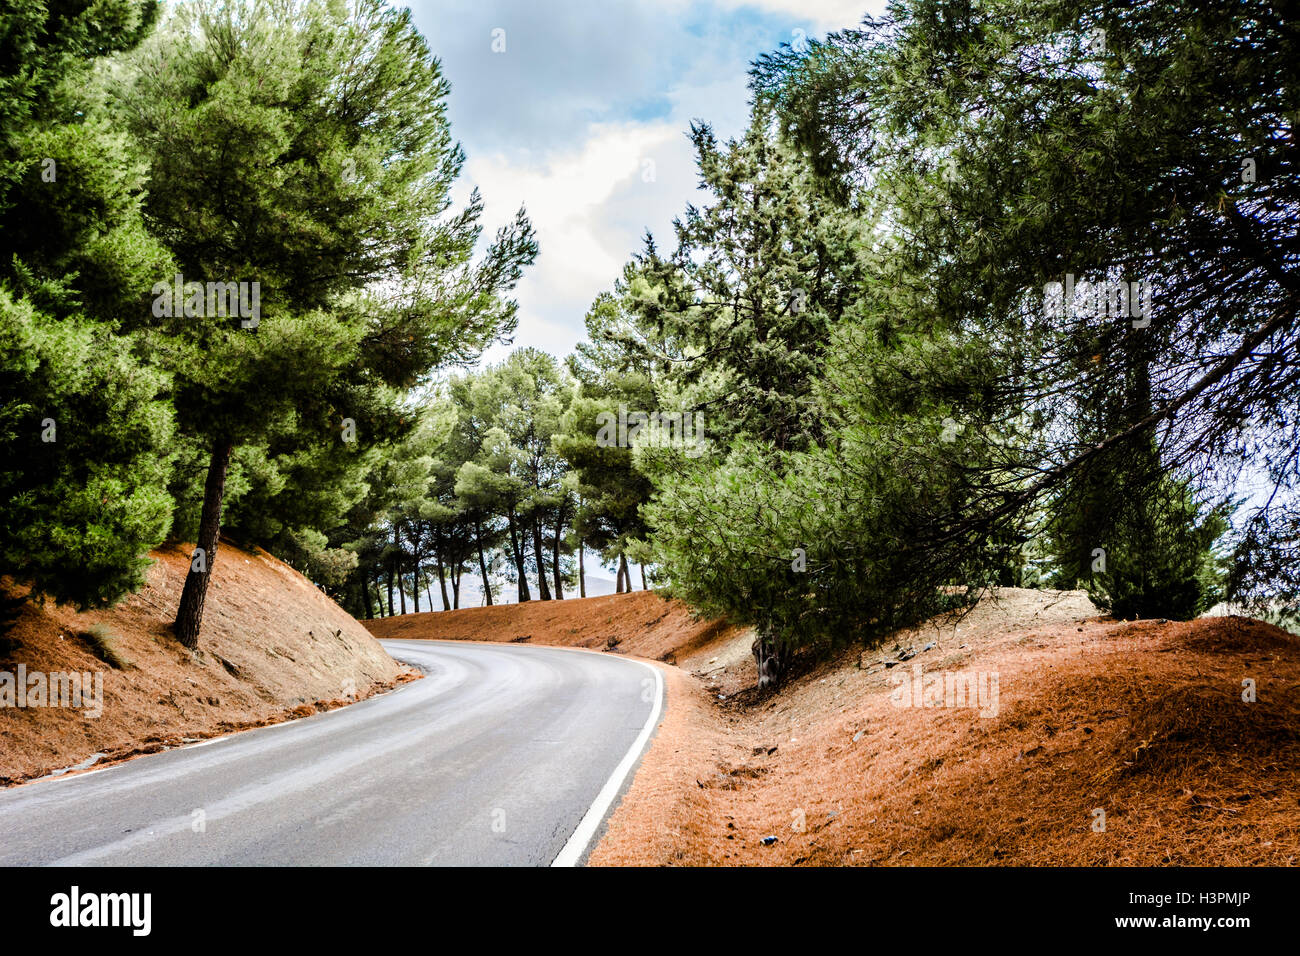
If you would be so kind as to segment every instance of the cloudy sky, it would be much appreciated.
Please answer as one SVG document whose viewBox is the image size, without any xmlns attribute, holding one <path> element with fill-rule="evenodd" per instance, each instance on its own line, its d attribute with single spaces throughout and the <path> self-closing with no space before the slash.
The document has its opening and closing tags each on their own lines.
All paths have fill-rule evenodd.
<svg viewBox="0 0 1300 956">
<path fill-rule="evenodd" d="M 485 199 L 487 236 L 524 204 L 537 231 L 541 255 L 517 288 L 521 316 L 513 347 L 495 347 L 484 359 L 495 362 L 516 346 L 533 345 L 563 358 L 584 335 L 583 316 L 596 294 L 610 287 L 647 228 L 666 245 L 672 221 L 696 195 L 697 178 L 686 133 L 691 119 L 706 119 L 724 139 L 740 134 L 747 116 L 747 70 L 754 56 L 781 45 L 857 24 L 864 12 L 882 12 L 882 0 L 415 0 L 408 4 L 452 85 L 449 108 L 453 131 L 469 155 L 458 198 L 477 185 Z"/>
</svg>

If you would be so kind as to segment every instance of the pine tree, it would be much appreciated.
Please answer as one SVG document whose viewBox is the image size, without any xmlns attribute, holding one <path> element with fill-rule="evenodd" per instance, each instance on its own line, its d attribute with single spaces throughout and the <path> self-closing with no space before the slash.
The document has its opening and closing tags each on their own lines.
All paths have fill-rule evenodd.
<svg viewBox="0 0 1300 956">
<path fill-rule="evenodd" d="M 1300 113 L 1300 59 L 1295 31 L 1267 5 L 1132 4 L 1111 0 L 991 0 L 956 4 L 933 0 L 899 0 L 887 16 L 800 52 L 788 50 L 760 61 L 754 74 L 760 101 L 777 109 L 783 129 L 817 170 L 828 194 L 846 198 L 868 188 L 909 238 L 912 284 L 929 283 L 944 295 L 921 303 L 934 325 L 989 344 L 992 363 L 1009 373 L 999 386 L 1001 433 L 1027 418 L 1033 430 L 1016 455 L 972 478 L 979 486 L 964 512 L 945 516 L 944 545 L 1057 501 L 1072 525 L 1103 484 L 1167 505 L 1129 525 L 1131 544 L 1153 549 L 1127 559 L 1158 567 L 1171 540 L 1195 543 L 1205 507 L 1185 508 L 1184 489 L 1260 471 L 1273 491 L 1245 515 L 1234 560 L 1237 597 L 1300 594 L 1293 544 L 1300 529 L 1295 452 L 1300 436 L 1294 389 L 1300 285 L 1294 254 L 1300 181 L 1295 160 L 1295 126 Z M 1136 342 L 1144 355 L 1146 407 L 1124 416 L 1097 416 L 1108 387 L 1132 377 Z M 1062 306 L 1061 286 L 1101 288 L 1122 280 L 1130 295 L 1080 309 Z M 1085 440 L 1068 418 L 1082 408 L 1095 431 Z M 1182 524 L 1172 538 L 1140 533 L 1176 518 Z M 1094 532 L 1085 530 L 1071 547 L 1082 550 Z"/>
<path fill-rule="evenodd" d="M 506 360 L 475 375 L 464 393 L 468 417 L 474 421 L 473 429 L 480 435 L 478 456 L 458 468 L 455 492 L 469 511 L 488 512 L 505 517 L 508 542 L 519 585 L 520 601 L 532 599 L 527 580 L 526 549 L 531 545 L 538 592 L 543 601 L 562 594 L 563 573 L 556 573 L 561 566 L 565 524 L 571 519 L 572 502 L 564 480 L 566 464 L 553 446 L 552 437 L 559 433 L 565 410 L 572 399 L 573 382 L 549 354 L 528 348 L 515 350 Z"/>
<path fill-rule="evenodd" d="M 822 366 L 830 331 L 858 303 L 865 278 L 864 221 L 812 189 L 809 168 L 776 135 L 769 115 L 759 109 L 741 139 L 720 145 L 708 125 L 696 122 L 691 130 L 703 187 L 709 189 L 711 202 L 702 209 L 692 204 L 674 224 L 678 247 L 664 258 L 650 241 L 625 279 L 629 306 L 652 339 L 671 344 L 680 355 L 672 367 L 694 409 L 706 409 L 711 434 L 724 444 L 740 436 L 759 438 L 782 449 L 800 447 L 816 436 L 820 418 L 810 396 Z"/>
<path fill-rule="evenodd" d="M 182 288 L 155 287 L 155 311 L 173 359 L 179 424 L 208 457 L 195 555 L 177 613 L 176 634 L 187 647 L 198 641 L 206 590 L 218 543 L 228 469 L 236 449 L 297 433 L 307 448 L 337 440 L 338 454 L 348 454 L 346 424 L 358 442 L 386 441 L 402 431 L 400 394 L 442 362 L 466 359 L 514 325 L 514 304 L 502 298 L 537 251 L 523 214 L 473 263 L 482 206 L 476 193 L 463 211 L 448 216 L 448 192 L 464 161 L 445 120 L 447 84 L 408 12 L 363 0 L 350 9 L 311 0 L 276 5 L 206 0 L 177 8 L 157 37 L 122 66 L 114 90 L 116 111 L 149 155 L 151 176 L 147 218 L 175 254 Z M 195 294 L 189 282 L 239 284 L 240 298 Z"/>
<path fill-rule="evenodd" d="M 601 293 L 586 316 L 587 341 L 578 344 L 567 365 L 578 381 L 578 390 L 565 413 L 552 444 L 568 464 L 574 501 L 575 549 L 589 546 L 601 552 L 603 560 L 617 566 L 616 591 L 624 591 L 625 553 L 643 539 L 648 531 L 640 512 L 655 490 L 651 480 L 637 468 L 630 443 L 619 444 L 618 424 L 631 414 L 657 412 L 661 407 L 654 381 L 666 377 L 666 363 L 660 356 L 663 342 L 638 324 L 638 316 L 628 309 L 628 289 L 621 282 L 613 293 Z M 640 281 L 631 269 L 626 276 L 634 285 Z"/>
<path fill-rule="evenodd" d="M 143 290 L 166 269 L 167 253 L 146 233 L 139 209 L 144 171 L 128 140 L 114 130 L 94 98 L 88 80 L 97 58 L 134 46 L 153 23 L 156 5 L 125 0 L 49 3 L 15 0 L 0 11 L 0 437 L 5 451 L 0 469 L 0 572 L 32 584 L 32 597 L 46 596 L 84 608 L 109 605 L 142 583 L 149 549 L 161 542 L 169 526 L 171 501 L 167 493 L 172 422 L 166 374 L 151 363 L 141 341 L 124 333 L 133 312 L 144 313 Z"/>
</svg>

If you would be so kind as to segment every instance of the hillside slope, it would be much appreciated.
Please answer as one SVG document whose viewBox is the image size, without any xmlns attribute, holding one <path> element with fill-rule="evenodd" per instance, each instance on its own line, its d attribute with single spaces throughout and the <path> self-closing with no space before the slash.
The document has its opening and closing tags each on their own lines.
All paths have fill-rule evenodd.
<svg viewBox="0 0 1300 956">
<path fill-rule="evenodd" d="M 709 688 L 669 667 L 668 715 L 591 861 L 595 865 L 1293 865 L 1300 861 L 1300 640 L 1270 624 L 1232 616 L 1182 622 L 1117 622 L 1094 614 L 1072 593 L 1017 592 L 1004 602 L 989 602 L 960 624 L 901 634 L 876 652 L 850 651 L 797 677 L 777 695 L 757 694 L 751 661 L 707 675 Z M 988 694 L 974 706 L 931 680 L 967 675 Z"/>
<path fill-rule="evenodd" d="M 664 598 L 652 591 L 636 591 L 620 594 L 556 601 L 540 601 L 395 616 L 361 622 L 379 639 L 432 639 L 507 642 L 513 641 L 597 649 L 682 664 L 745 633 L 739 629 L 726 626 L 726 622 L 696 619 L 687 605 Z"/>
<path fill-rule="evenodd" d="M 175 745 L 187 738 L 199 738 L 317 712 L 351 697 L 363 698 L 412 675 L 390 658 L 365 629 L 301 575 L 262 550 L 245 550 L 224 541 L 213 571 L 199 651 L 181 648 L 169 630 L 189 564 L 189 549 L 178 545 L 155 552 L 146 587 L 113 609 L 79 614 L 68 608 L 26 604 L 0 640 L 0 673 L 100 673 L 103 691 L 102 714 L 93 718 L 88 707 L 0 706 L 0 784 L 10 784 L 83 763 L 100 754 L 98 764 Z M 98 623 L 115 635 L 113 645 L 131 666 L 116 670 L 98 658 L 83 633 Z M 0 589 L 8 597 L 24 596 L 26 590 L 5 579 Z"/>
<path fill-rule="evenodd" d="M 850 649 L 814 665 L 802 664 L 777 694 L 758 693 L 748 631 L 693 619 L 687 607 L 644 593 L 396 617 L 366 624 L 378 635 L 560 644 L 623 652 L 662 661 L 669 697 L 665 718 L 590 861 L 594 865 L 1292 865 L 1300 862 L 1300 640 L 1269 624 L 1239 617 L 1119 623 L 1101 614 L 1083 592 L 1000 589 L 962 618 L 899 633 L 875 650 Z M 975 697 L 962 702 L 955 679 L 969 680 Z M 1255 701 L 1242 700 L 1246 680 L 1253 681 Z"/>
</svg>

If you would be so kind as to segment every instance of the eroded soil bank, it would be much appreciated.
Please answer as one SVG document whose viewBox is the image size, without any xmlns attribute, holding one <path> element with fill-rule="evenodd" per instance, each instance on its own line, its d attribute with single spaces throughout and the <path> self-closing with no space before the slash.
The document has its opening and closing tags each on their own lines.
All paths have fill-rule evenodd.
<svg viewBox="0 0 1300 956">
<path fill-rule="evenodd" d="M 94 766 L 212 736 L 316 713 L 390 688 L 417 675 L 391 659 L 369 632 L 300 574 L 262 550 L 246 550 L 224 541 L 213 569 L 199 650 L 191 652 L 180 646 L 170 632 L 191 551 L 182 544 L 155 552 L 146 587 L 112 609 L 79 614 L 67 608 L 26 604 L 0 640 L 0 673 L 102 675 L 102 708 L 99 716 L 88 716 L 96 707 L 14 706 L 0 707 L 0 785 L 9 785 L 79 765 Z M 84 633 L 101 624 L 126 666 L 120 670 L 104 662 Z M 0 585 L 7 598 L 25 595 L 25 590 L 6 578 Z"/>
<path fill-rule="evenodd" d="M 588 647 L 660 661 L 670 695 L 662 725 L 590 862 L 596 865 L 1289 865 L 1300 859 L 1300 640 L 1271 625 L 1236 616 L 1186 622 L 1116 622 L 1100 614 L 1084 593 L 1004 589 L 961 619 L 900 634 L 875 651 L 850 650 L 797 675 L 777 694 L 759 695 L 747 631 L 692 618 L 687 607 L 644 593 L 396 617 L 367 625 L 382 636 L 511 641 Z"/>
</svg>

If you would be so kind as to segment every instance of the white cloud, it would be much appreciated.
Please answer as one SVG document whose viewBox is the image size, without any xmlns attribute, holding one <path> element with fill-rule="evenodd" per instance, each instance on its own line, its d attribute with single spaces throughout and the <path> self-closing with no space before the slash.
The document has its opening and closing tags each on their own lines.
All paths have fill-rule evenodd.
<svg viewBox="0 0 1300 956">
<path fill-rule="evenodd" d="M 688 145 L 677 122 L 639 123 L 593 124 L 588 138 L 576 149 L 555 152 L 540 160 L 501 153 L 473 158 L 467 163 L 467 179 L 480 188 L 488 205 L 485 216 L 491 226 L 503 221 L 520 205 L 525 205 L 536 230 L 541 254 L 517 290 L 522 320 L 514 344 L 536 346 L 562 357 L 583 337 L 582 317 L 597 294 L 610 288 L 631 253 L 639 247 L 641 232 L 648 226 L 666 226 L 693 187 L 694 170 Z M 486 356 L 487 361 L 502 357 L 499 347 Z"/>
<path fill-rule="evenodd" d="M 515 292 L 520 305 L 518 329 L 510 346 L 495 346 L 484 355 L 483 363 L 500 361 L 514 347 L 533 346 L 563 358 L 585 337 L 584 316 L 597 294 L 611 289 L 630 256 L 640 249 L 647 229 L 666 247 L 671 248 L 671 223 L 699 193 L 697 167 L 687 133 L 692 118 L 707 119 L 723 139 L 740 134 L 748 116 L 746 76 L 741 73 L 721 78 L 705 78 L 664 91 L 671 108 L 668 118 L 651 122 L 592 123 L 578 146 L 544 152 L 511 150 L 470 156 L 462 189 L 477 185 L 485 198 L 488 232 L 505 222 L 523 204 L 538 234 L 540 253 Z"/>
<path fill-rule="evenodd" d="M 484 228 L 488 236 L 524 205 L 538 233 L 540 254 L 515 291 L 521 308 L 514 346 L 535 346 L 563 357 L 586 335 L 582 320 L 596 294 L 611 288 L 648 228 L 664 247 L 671 248 L 670 223 L 697 194 L 698 174 L 686 132 L 693 118 L 708 121 L 722 140 L 740 134 L 748 118 L 748 69 L 754 56 L 799 36 L 854 26 L 868 8 L 882 9 L 885 0 L 587 0 L 541 3 L 532 0 L 412 0 L 410 5 L 453 86 L 449 107 L 453 133 L 467 149 L 468 161 L 457 194 L 463 202 L 471 186 L 479 186 L 486 205 Z M 508 51 L 495 55 L 488 44 L 492 28 L 507 29 Z M 654 182 L 642 181 L 646 160 L 653 160 Z M 484 360 L 498 361 L 509 349 L 491 349 Z"/>
</svg>

